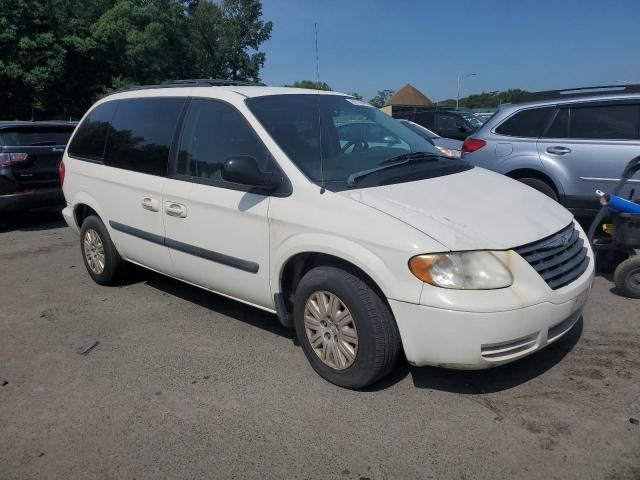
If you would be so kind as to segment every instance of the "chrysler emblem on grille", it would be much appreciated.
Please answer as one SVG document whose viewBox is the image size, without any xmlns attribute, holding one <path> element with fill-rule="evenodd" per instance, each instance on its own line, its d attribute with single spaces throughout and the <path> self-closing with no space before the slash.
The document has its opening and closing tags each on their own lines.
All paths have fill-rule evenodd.
<svg viewBox="0 0 640 480">
<path fill-rule="evenodd" d="M 573 232 L 568 232 L 568 233 L 561 235 L 559 235 L 549 241 L 546 246 L 548 248 L 552 248 L 557 247 L 564 246 L 568 245 L 571 239 L 572 235 Z"/>
</svg>

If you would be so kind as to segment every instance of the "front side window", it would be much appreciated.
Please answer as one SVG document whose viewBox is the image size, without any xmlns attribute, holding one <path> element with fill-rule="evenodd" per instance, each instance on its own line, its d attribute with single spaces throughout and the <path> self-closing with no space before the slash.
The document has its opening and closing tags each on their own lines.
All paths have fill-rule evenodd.
<svg viewBox="0 0 640 480">
<path fill-rule="evenodd" d="M 363 102 L 336 95 L 287 94 L 263 96 L 247 99 L 246 103 L 254 115 L 289 158 L 311 181 L 323 184 L 331 189 L 342 189 L 356 186 L 361 187 L 412 181 L 459 172 L 470 168 L 466 163 L 445 159 L 433 145 L 381 111 Z M 373 174 L 359 175 L 364 171 L 377 169 Z"/>
<path fill-rule="evenodd" d="M 542 134 L 550 116 L 553 111 L 554 107 L 543 107 L 523 110 L 510 117 L 495 129 L 495 133 L 508 136 L 531 138 L 538 138 Z"/>
<path fill-rule="evenodd" d="M 640 113 L 638 105 L 627 104 L 625 105 L 587 106 L 571 106 L 569 124 L 569 138 L 582 139 L 640 139 L 639 117 Z"/>
<path fill-rule="evenodd" d="M 104 157 L 105 165 L 153 175 L 166 176 L 169 152 L 176 124 L 185 100 L 184 98 L 155 97 L 120 100 L 115 101 L 117 108 L 108 132 Z"/>
<path fill-rule="evenodd" d="M 93 109 L 78 127 L 74 135 L 68 148 L 68 154 L 73 157 L 98 161 L 103 161 L 105 141 L 109 126 L 116 109 L 116 102 L 111 101 L 99 105 Z"/>
<path fill-rule="evenodd" d="M 221 174 L 223 164 L 229 159 L 235 156 L 251 156 L 256 160 L 260 169 L 265 172 L 273 171 L 274 166 L 268 151 L 259 140 L 240 112 L 230 105 L 220 102 L 201 99 L 193 99 L 185 118 L 183 132 L 181 136 L 175 174 L 203 180 L 218 181 L 223 181 Z"/>
</svg>

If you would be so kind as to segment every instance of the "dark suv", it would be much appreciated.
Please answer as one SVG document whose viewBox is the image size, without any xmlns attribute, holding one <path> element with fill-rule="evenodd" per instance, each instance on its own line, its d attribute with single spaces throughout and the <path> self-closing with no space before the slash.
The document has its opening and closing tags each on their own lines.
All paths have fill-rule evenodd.
<svg viewBox="0 0 640 480">
<path fill-rule="evenodd" d="M 477 130 L 483 123 L 481 119 L 471 112 L 458 110 L 444 110 L 438 109 L 422 108 L 422 109 L 399 111 L 393 113 L 394 118 L 402 119 L 406 119 L 418 124 L 436 133 L 442 137 L 463 140 Z"/>
<path fill-rule="evenodd" d="M 0 213 L 11 212 L 64 203 L 58 172 L 58 168 L 67 142 L 75 127 L 76 122 L 29 122 L 5 121 L 0 123 Z"/>
</svg>

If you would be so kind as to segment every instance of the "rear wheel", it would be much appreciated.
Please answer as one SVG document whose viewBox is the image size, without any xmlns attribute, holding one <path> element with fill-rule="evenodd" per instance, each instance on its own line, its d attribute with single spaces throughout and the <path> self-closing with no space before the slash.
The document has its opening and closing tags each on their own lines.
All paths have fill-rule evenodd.
<svg viewBox="0 0 640 480">
<path fill-rule="evenodd" d="M 553 187 L 547 182 L 543 180 L 536 178 L 519 178 L 518 181 L 531 187 L 543 193 L 554 200 L 559 201 L 558 196 Z"/>
<path fill-rule="evenodd" d="M 81 229 L 81 248 L 83 260 L 88 272 L 95 282 L 102 285 L 114 285 L 121 279 L 126 266 L 124 261 L 118 253 L 102 221 L 96 215 L 91 215 L 84 219 Z"/>
<path fill-rule="evenodd" d="M 301 280 L 296 290 L 294 304 L 295 325 L 298 339 L 307 358 L 316 372 L 325 379 L 339 386 L 356 389 L 363 388 L 381 379 L 392 370 L 397 360 L 400 348 L 399 332 L 389 308 L 376 292 L 357 276 L 336 267 L 318 267 L 309 271 Z"/>
<path fill-rule="evenodd" d="M 632 298 L 640 298 L 640 256 L 634 256 L 622 262 L 616 269 L 614 273 L 614 279 L 616 286 L 623 295 Z"/>
</svg>

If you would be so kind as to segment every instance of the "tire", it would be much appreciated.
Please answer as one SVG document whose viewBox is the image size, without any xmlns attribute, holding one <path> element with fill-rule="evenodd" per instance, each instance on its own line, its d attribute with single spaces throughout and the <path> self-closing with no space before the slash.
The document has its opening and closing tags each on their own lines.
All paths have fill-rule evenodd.
<svg viewBox="0 0 640 480">
<path fill-rule="evenodd" d="M 551 198 L 557 202 L 559 201 L 558 196 L 553 187 L 547 182 L 543 180 L 536 178 L 519 178 L 518 181 L 531 187 L 537 190 Z"/>
<path fill-rule="evenodd" d="M 352 389 L 362 389 L 380 380 L 392 370 L 398 358 L 400 349 L 400 335 L 391 312 L 385 302 L 369 285 L 353 274 L 336 267 L 323 266 L 312 269 L 299 281 L 294 298 L 294 322 L 299 343 L 312 367 L 319 375 L 333 384 Z M 336 315 L 323 315 L 323 309 L 315 309 L 324 300 L 330 303 L 333 297 Z M 318 317 L 327 319 L 323 327 Z M 309 320 L 305 325 L 305 311 Z M 357 341 L 354 347 L 353 341 L 354 333 Z M 320 357 L 326 352 L 326 360 Z M 318 316 L 313 316 L 314 308 Z"/>
<path fill-rule="evenodd" d="M 80 245 L 83 261 L 88 272 L 95 282 L 101 285 L 116 285 L 122 278 L 126 267 L 125 262 L 120 256 L 115 247 L 104 224 L 97 216 L 92 215 L 85 218 L 81 228 Z M 89 259 L 96 260 L 92 263 Z M 102 251 L 102 257 L 99 256 Z"/>
<path fill-rule="evenodd" d="M 632 298 L 640 298 L 640 256 L 634 256 L 622 262 L 616 269 L 614 273 L 614 281 L 617 288 L 623 295 Z"/>
</svg>

